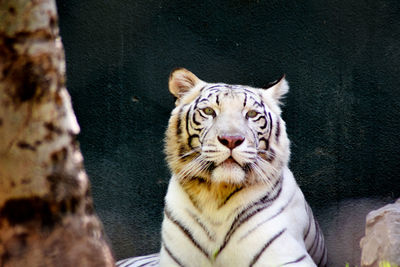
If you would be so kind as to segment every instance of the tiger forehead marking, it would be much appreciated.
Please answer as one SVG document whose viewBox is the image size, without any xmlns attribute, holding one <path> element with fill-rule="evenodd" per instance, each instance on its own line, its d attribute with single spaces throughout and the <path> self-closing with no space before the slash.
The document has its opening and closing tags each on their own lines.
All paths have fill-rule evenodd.
<svg viewBox="0 0 400 267">
<path fill-rule="evenodd" d="M 212 139 L 215 136 L 242 136 L 246 139 L 255 144 L 255 148 L 259 148 L 259 140 L 255 137 L 265 135 L 265 131 L 271 131 L 271 127 L 267 127 L 267 115 L 272 123 L 271 114 L 267 112 L 260 95 L 248 89 L 239 86 L 221 85 L 205 88 L 195 102 L 193 109 L 192 119 L 194 124 L 204 126 L 204 128 L 197 128 L 203 135 L 199 133 L 199 142 L 203 145 L 206 138 L 206 134 L 210 134 Z M 210 122 L 208 117 L 201 111 L 205 108 L 212 108 L 215 113 L 215 118 L 213 122 Z M 213 134 L 206 131 L 212 127 L 216 128 Z M 249 111 L 254 112 L 251 119 L 247 114 Z M 253 130 L 254 134 L 246 137 L 246 132 L 252 132 Z"/>
<path fill-rule="evenodd" d="M 224 84 L 215 85 L 203 88 L 200 95 L 197 100 L 196 104 L 204 102 L 209 102 L 210 104 L 214 104 L 222 109 L 232 110 L 254 106 L 262 107 L 262 103 L 261 96 L 249 88 L 246 88 L 242 86 L 235 86 Z"/>
</svg>

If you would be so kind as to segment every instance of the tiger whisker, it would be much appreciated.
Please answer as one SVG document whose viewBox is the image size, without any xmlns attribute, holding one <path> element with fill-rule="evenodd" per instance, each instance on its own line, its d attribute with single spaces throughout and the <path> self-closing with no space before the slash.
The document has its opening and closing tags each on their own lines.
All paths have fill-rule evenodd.
<svg viewBox="0 0 400 267">
<path fill-rule="evenodd" d="M 254 151 L 240 151 L 241 153 L 250 154 L 255 154 L 258 152 Z"/>
<path fill-rule="evenodd" d="M 196 166 L 196 170 L 192 170 L 193 173 L 189 173 L 188 172 L 188 176 L 190 174 L 191 177 L 193 177 L 197 176 L 197 174 L 203 171 L 207 168 L 208 168 L 210 164 L 206 162 L 205 164 L 198 165 Z M 184 179 L 183 181 L 183 185 L 184 184 L 191 180 L 189 179 Z"/>
<path fill-rule="evenodd" d="M 182 178 L 190 175 L 191 176 L 195 176 L 203 171 L 210 166 L 211 162 L 205 160 L 204 156 L 200 155 L 200 156 L 196 158 L 193 160 L 182 169 L 178 174 L 179 177 L 183 177 Z"/>
<path fill-rule="evenodd" d="M 192 154 L 198 152 L 199 154 L 200 150 L 201 149 L 196 148 L 194 149 L 193 149 L 182 155 L 177 158 L 180 159 L 181 159 L 186 157 Z"/>
<path fill-rule="evenodd" d="M 218 154 L 221 152 L 219 151 L 213 151 L 207 150 L 209 151 L 202 151 L 205 157 L 206 156 L 210 154 Z"/>
<path fill-rule="evenodd" d="M 262 177 L 265 178 L 260 180 L 262 181 L 269 186 L 271 186 L 274 184 L 271 181 L 271 179 L 258 164 L 253 164 L 255 165 L 252 165 L 253 170 L 255 170 L 259 177 Z"/>
<path fill-rule="evenodd" d="M 178 176 L 185 176 L 192 172 L 195 167 L 198 166 L 201 161 L 200 157 L 196 157 L 198 158 L 193 159 L 190 163 L 186 164 L 184 168 L 178 173 Z"/>
<path fill-rule="evenodd" d="M 197 162 L 197 158 L 193 159 L 191 160 L 193 161 L 191 161 L 182 168 L 178 174 L 178 176 L 182 176 L 183 175 L 189 171 L 190 171 L 190 169 L 194 167 L 198 164 Z"/>
<path fill-rule="evenodd" d="M 271 154 L 275 156 L 276 154 L 276 152 L 269 150 L 263 150 L 259 149 L 257 152 L 257 153 L 266 154 Z"/>
</svg>

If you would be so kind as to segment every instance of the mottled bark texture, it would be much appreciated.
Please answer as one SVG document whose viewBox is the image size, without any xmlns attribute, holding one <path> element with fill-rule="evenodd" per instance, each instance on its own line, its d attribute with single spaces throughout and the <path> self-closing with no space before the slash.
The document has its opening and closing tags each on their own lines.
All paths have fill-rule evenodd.
<svg viewBox="0 0 400 267">
<path fill-rule="evenodd" d="M 56 7 L 54 0 L 0 0 L 0 266 L 114 266 L 112 254 L 105 240 L 102 225 L 94 213 L 88 180 L 82 164 L 82 157 L 76 139 L 79 128 L 71 106 L 70 98 L 65 88 L 65 64 L 63 48 L 58 32 Z"/>
</svg>

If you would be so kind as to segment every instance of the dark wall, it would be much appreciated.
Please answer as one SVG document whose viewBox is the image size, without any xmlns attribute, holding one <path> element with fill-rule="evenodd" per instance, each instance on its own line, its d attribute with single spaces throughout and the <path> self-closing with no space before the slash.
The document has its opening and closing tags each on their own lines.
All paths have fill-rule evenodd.
<svg viewBox="0 0 400 267">
<path fill-rule="evenodd" d="M 314 208 L 327 218 L 326 208 L 346 199 L 367 197 L 392 198 L 399 197 L 400 187 L 399 171 L 400 121 L 400 2 L 396 0 L 265 1 L 261 0 L 200 1 L 152 0 L 119 1 L 114 0 L 58 0 L 58 4 L 62 37 L 66 52 L 68 85 L 78 120 L 82 129 L 80 140 L 87 171 L 91 179 L 95 205 L 112 243 L 117 258 L 149 253 L 158 250 L 163 200 L 169 177 L 163 157 L 163 138 L 169 114 L 174 105 L 167 88 L 168 73 L 175 67 L 186 67 L 205 81 L 243 84 L 262 86 L 286 73 L 292 89 L 285 101 L 284 116 L 292 143 L 291 167 L 304 193 Z"/>
</svg>

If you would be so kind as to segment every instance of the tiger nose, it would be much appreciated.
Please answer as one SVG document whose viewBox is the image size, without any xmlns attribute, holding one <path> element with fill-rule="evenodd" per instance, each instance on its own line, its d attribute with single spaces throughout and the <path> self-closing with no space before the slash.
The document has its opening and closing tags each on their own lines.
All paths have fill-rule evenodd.
<svg viewBox="0 0 400 267">
<path fill-rule="evenodd" d="M 223 136 L 218 136 L 218 139 L 220 143 L 232 150 L 237 147 L 243 143 L 245 139 L 243 136 L 237 135 L 231 136 L 233 135 L 221 135 Z"/>
</svg>

